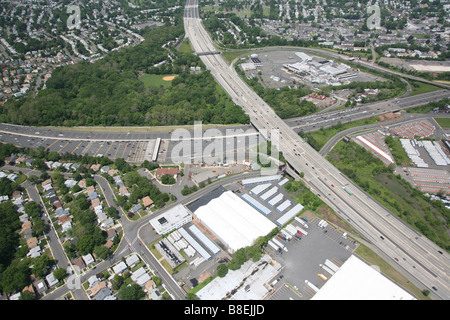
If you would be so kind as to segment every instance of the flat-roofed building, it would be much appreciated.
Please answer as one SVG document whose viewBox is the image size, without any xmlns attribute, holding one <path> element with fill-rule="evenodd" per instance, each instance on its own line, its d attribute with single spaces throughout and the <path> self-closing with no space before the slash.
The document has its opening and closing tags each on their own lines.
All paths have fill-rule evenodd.
<svg viewBox="0 0 450 320">
<path fill-rule="evenodd" d="M 276 226 L 276 225 L 231 191 L 227 191 L 218 197 L 212 200 L 207 204 L 198 208 L 194 213 L 195 217 L 203 224 L 226 245 L 231 252 L 233 252 L 241 248 L 252 245 L 255 240 L 260 236 L 264 236 L 271 232 Z"/>
<path fill-rule="evenodd" d="M 192 220 L 192 216 L 191 212 L 187 208 L 180 204 L 159 215 L 149 221 L 149 222 L 158 234 L 162 235 L 170 232 L 181 227 Z"/>
</svg>

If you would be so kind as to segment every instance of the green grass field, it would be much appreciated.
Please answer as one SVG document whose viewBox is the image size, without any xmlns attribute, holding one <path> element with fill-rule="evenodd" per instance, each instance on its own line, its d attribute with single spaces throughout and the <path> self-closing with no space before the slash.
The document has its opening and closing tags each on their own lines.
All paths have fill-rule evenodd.
<svg viewBox="0 0 450 320">
<path fill-rule="evenodd" d="M 450 128 L 450 118 L 434 118 L 435 121 L 443 128 Z"/>
<path fill-rule="evenodd" d="M 171 85 L 171 81 L 169 81 L 163 80 L 164 77 L 175 76 L 173 75 L 163 75 L 149 74 L 145 74 L 140 77 L 139 76 L 139 80 L 143 82 L 145 87 L 157 86 L 157 87 L 161 86 L 168 87 Z"/>
<path fill-rule="evenodd" d="M 428 84 L 416 81 L 410 80 L 409 80 L 412 90 L 410 96 L 412 96 L 429 92 L 438 91 L 436 90 L 441 90 L 441 88 Z"/>
</svg>

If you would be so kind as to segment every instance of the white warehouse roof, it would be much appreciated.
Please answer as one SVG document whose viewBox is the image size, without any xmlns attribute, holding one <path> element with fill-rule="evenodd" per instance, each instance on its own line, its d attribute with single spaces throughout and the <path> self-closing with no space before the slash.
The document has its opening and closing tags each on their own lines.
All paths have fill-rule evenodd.
<svg viewBox="0 0 450 320">
<path fill-rule="evenodd" d="M 162 235 L 170 232 L 175 229 L 179 228 L 192 220 L 192 216 L 189 210 L 182 205 L 179 204 L 174 207 L 159 215 L 149 221 L 149 222 L 158 234 Z"/>
<path fill-rule="evenodd" d="M 368 265 L 353 254 L 326 283 L 322 287 L 310 300 L 416 300 L 416 298 L 380 273 L 372 267 Z"/>
<path fill-rule="evenodd" d="M 260 236 L 265 236 L 274 229 L 276 225 L 231 191 L 226 191 L 219 197 L 212 200 L 206 205 L 199 207 L 194 213 L 197 218 L 227 245 L 233 252 L 243 247 L 250 246 Z"/>
</svg>

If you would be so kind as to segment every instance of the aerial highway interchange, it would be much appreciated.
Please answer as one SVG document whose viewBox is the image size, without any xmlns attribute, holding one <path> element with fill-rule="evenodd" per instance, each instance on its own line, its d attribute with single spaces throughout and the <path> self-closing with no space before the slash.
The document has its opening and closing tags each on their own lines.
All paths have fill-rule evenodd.
<svg viewBox="0 0 450 320">
<path fill-rule="evenodd" d="M 435 294 L 445 300 L 450 298 L 450 259 L 448 253 L 408 226 L 367 194 L 346 177 L 322 156 L 299 137 L 298 131 L 314 131 L 321 127 L 328 127 L 341 122 L 352 121 L 402 109 L 421 105 L 450 96 L 449 91 L 445 89 L 414 96 L 378 102 L 359 108 L 316 114 L 299 118 L 283 120 L 241 79 L 232 66 L 228 65 L 219 53 L 203 26 L 199 17 L 197 0 L 188 0 L 185 7 L 184 18 L 186 34 L 194 49 L 220 85 L 225 89 L 235 103 L 241 106 L 250 117 L 251 126 L 236 126 L 231 128 L 244 130 L 245 134 L 239 133 L 235 135 L 236 139 L 250 135 L 261 134 L 267 139 L 277 141 L 288 165 L 288 171 L 295 177 L 302 172 L 306 184 L 373 246 L 380 255 L 391 263 L 403 269 L 420 283 L 429 288 L 435 287 L 439 289 Z M 41 145 L 50 150 L 82 154 L 103 155 L 113 158 L 122 157 L 132 163 L 140 163 L 145 159 L 147 143 L 157 138 L 171 140 L 171 131 L 134 132 L 88 131 L 71 131 L 59 129 L 28 127 L 0 124 L 0 140 L 25 147 L 35 147 Z M 153 258 L 146 254 L 136 241 L 141 228 L 147 221 L 145 219 L 134 224 L 125 222 L 127 231 L 126 240 L 120 251 L 132 250 L 139 251 L 153 268 L 157 270 L 176 299 L 184 299 L 184 295 L 175 282 Z M 206 193 L 208 189 L 204 190 L 183 200 L 184 204 Z M 101 178 L 96 178 L 104 190 L 108 188 Z M 351 195 L 345 191 L 344 186 L 352 191 Z M 120 260 L 119 254 L 113 260 Z M 140 153 L 132 151 L 136 147 Z M 371 68 L 378 68 L 368 63 Z M 166 161 L 170 162 L 169 156 Z"/>
<path fill-rule="evenodd" d="M 303 172 L 305 181 L 310 187 L 317 194 L 345 220 L 379 250 L 386 257 L 398 260 L 398 265 L 429 288 L 435 287 L 439 288 L 438 295 L 444 299 L 450 298 L 450 292 L 449 255 L 429 240 L 405 224 L 360 189 L 306 143 L 248 86 L 217 52 L 212 41 L 198 17 L 197 0 L 189 0 L 185 10 L 185 29 L 195 52 L 203 53 L 200 57 L 217 81 L 228 93 L 236 103 L 243 107 L 250 116 L 252 125 L 261 133 L 267 134 L 266 139 L 271 139 L 269 132 L 279 132 L 279 148 L 282 152 L 290 168 L 297 173 Z M 344 186 L 353 191 L 351 196 L 344 190 Z M 444 96 L 448 96 L 448 92 L 444 92 Z"/>
</svg>

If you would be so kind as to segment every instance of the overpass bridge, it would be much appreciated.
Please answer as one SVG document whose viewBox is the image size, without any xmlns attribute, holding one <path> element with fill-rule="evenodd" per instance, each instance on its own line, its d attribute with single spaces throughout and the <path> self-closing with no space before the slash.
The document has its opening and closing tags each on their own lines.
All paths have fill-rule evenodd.
<svg viewBox="0 0 450 320">
<path fill-rule="evenodd" d="M 219 55 L 223 52 L 219 51 L 209 51 L 205 52 L 195 52 L 195 54 L 199 56 L 214 55 Z"/>
</svg>

